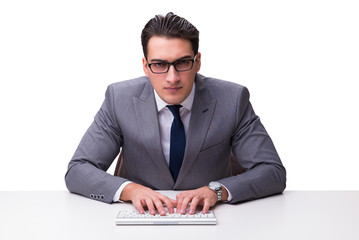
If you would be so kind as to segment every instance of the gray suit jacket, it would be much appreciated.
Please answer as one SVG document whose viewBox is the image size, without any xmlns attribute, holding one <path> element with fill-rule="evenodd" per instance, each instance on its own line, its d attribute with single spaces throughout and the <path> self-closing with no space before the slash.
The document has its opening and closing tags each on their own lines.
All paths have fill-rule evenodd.
<svg viewBox="0 0 359 240">
<path fill-rule="evenodd" d="M 163 154 L 160 137 L 154 91 L 148 78 L 144 77 L 113 84 L 108 87 L 103 105 L 95 117 L 94 121 L 85 134 L 68 166 L 68 170 L 65 177 L 67 188 L 72 192 L 110 203 L 115 193 L 123 182 L 130 180 L 148 187 L 161 190 L 177 190 L 194 189 L 207 185 L 211 181 L 217 181 L 224 185 L 231 193 L 233 197 L 232 202 L 236 202 L 259 198 L 282 192 L 285 188 L 286 180 L 286 172 L 271 140 L 259 119 L 255 114 L 249 101 L 249 91 L 244 87 L 237 84 L 207 77 L 197 74 L 196 79 L 196 89 L 188 132 L 184 160 L 177 181 L 174 182 Z M 123 151 L 123 177 L 118 177 L 105 172 L 116 157 L 122 147 Z M 229 157 L 232 150 L 239 164 L 248 171 L 236 176 L 231 176 L 231 166 Z"/>
</svg>

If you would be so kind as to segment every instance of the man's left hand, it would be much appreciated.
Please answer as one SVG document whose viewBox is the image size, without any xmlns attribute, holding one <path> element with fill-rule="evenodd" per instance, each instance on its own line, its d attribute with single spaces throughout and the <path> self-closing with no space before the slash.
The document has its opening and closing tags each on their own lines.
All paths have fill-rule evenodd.
<svg viewBox="0 0 359 240">
<path fill-rule="evenodd" d="M 202 213 L 205 214 L 208 212 L 209 208 L 215 205 L 217 201 L 217 194 L 206 186 L 193 190 L 185 191 L 180 193 L 176 195 L 177 203 L 177 213 L 185 214 L 188 206 L 190 204 L 188 213 L 190 214 L 194 214 L 196 210 L 197 206 L 203 206 Z M 225 188 L 223 188 L 223 194 L 222 192 L 223 198 L 221 199 L 226 199 L 228 195 L 228 194 Z"/>
</svg>

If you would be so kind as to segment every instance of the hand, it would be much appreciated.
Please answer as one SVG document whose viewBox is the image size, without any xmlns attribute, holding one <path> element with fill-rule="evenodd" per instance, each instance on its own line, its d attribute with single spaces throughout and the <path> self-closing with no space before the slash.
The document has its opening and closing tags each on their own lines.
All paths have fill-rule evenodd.
<svg viewBox="0 0 359 240">
<path fill-rule="evenodd" d="M 135 183 L 129 183 L 123 190 L 120 197 L 120 200 L 125 201 L 132 201 L 132 203 L 136 208 L 140 214 L 144 214 L 144 207 L 146 207 L 151 215 L 155 215 L 157 210 L 160 215 L 165 215 L 166 211 L 163 205 L 165 204 L 167 208 L 169 213 L 174 213 L 174 208 L 176 205 L 176 200 L 171 199 L 164 195 L 154 191 L 151 189 Z"/>
<path fill-rule="evenodd" d="M 188 206 L 190 203 L 189 210 L 189 214 L 194 214 L 197 207 L 199 205 L 203 206 L 202 213 L 205 214 L 208 212 L 209 208 L 215 205 L 217 201 L 217 194 L 206 186 L 193 190 L 185 191 L 180 193 L 176 195 L 177 203 L 177 212 L 183 214 L 185 214 Z M 223 187 L 223 198 L 221 199 L 227 199 L 228 195 L 227 191 Z"/>
</svg>

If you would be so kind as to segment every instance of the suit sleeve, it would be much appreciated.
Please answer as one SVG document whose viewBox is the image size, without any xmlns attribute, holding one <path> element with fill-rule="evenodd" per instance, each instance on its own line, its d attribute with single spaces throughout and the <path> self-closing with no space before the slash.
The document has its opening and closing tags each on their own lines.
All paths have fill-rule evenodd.
<svg viewBox="0 0 359 240">
<path fill-rule="evenodd" d="M 286 171 L 274 146 L 272 141 L 257 115 L 255 114 L 253 109 L 249 100 L 249 93 L 247 88 L 242 88 L 238 96 L 236 108 L 236 113 L 235 128 L 231 140 L 231 145 L 232 151 L 240 165 L 247 170 L 241 174 L 220 180 L 219 182 L 225 186 L 230 192 L 233 198 L 230 202 L 232 203 L 260 198 L 283 192 L 286 186 Z"/>
<path fill-rule="evenodd" d="M 75 193 L 91 198 L 108 203 L 112 202 L 113 196 L 120 186 L 126 179 L 114 176 L 106 172 L 117 155 L 122 145 L 122 135 L 121 130 L 116 121 L 115 112 L 113 102 L 114 96 L 112 87 L 110 85 L 106 92 L 106 96 L 104 102 L 95 117 L 93 122 L 83 137 L 69 164 L 65 179 L 66 185 L 69 191 Z"/>
</svg>

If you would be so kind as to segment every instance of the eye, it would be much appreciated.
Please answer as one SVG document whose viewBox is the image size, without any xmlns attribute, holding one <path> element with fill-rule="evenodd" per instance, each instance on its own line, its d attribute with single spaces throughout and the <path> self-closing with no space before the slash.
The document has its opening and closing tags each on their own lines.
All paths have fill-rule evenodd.
<svg viewBox="0 0 359 240">
<path fill-rule="evenodd" d="M 157 63 L 152 63 L 151 65 L 154 67 L 167 67 L 167 63 L 165 62 L 159 62 Z"/>
<path fill-rule="evenodd" d="M 180 60 L 176 62 L 176 64 L 181 65 L 186 65 L 191 63 L 191 60 Z"/>
<path fill-rule="evenodd" d="M 182 59 L 184 60 L 178 60 L 175 64 L 177 70 L 182 71 L 190 70 L 192 67 L 192 62 L 193 64 L 192 60 L 186 59 Z"/>
</svg>

